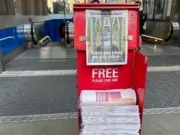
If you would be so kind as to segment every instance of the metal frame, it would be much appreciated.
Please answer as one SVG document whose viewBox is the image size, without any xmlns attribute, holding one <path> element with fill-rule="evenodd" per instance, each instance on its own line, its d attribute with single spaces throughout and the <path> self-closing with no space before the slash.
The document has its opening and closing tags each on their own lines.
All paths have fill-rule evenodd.
<svg viewBox="0 0 180 135">
<path fill-rule="evenodd" d="M 20 54 L 27 50 L 28 49 L 28 45 L 26 44 L 24 45 L 19 47 L 10 53 L 4 56 L 3 56 L 2 52 L 2 48 L 0 46 L 0 72 L 1 74 L 4 70 L 5 72 L 5 64 L 7 63 L 16 57 Z"/>
<path fill-rule="evenodd" d="M 19 55 L 24 52 L 28 49 L 28 44 L 24 44 L 24 45 L 17 48 L 13 51 L 2 57 L 4 66 L 6 65 L 4 64 L 6 64 L 10 61 L 12 60 Z"/>
<path fill-rule="evenodd" d="M 2 48 L 0 46 L 0 73 L 1 73 L 5 70 L 5 66 L 2 53 Z"/>
</svg>

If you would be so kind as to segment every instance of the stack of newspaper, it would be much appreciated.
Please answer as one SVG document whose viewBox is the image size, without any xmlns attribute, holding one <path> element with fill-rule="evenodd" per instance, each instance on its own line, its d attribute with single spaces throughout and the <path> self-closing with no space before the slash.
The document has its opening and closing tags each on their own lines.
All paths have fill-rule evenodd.
<svg viewBox="0 0 180 135">
<path fill-rule="evenodd" d="M 136 104 L 136 94 L 134 90 L 130 89 L 125 89 L 127 90 L 108 90 L 104 91 L 88 90 L 83 90 L 80 96 L 80 102 L 81 118 L 82 122 L 80 135 L 139 135 L 140 125 L 139 107 Z"/>
</svg>

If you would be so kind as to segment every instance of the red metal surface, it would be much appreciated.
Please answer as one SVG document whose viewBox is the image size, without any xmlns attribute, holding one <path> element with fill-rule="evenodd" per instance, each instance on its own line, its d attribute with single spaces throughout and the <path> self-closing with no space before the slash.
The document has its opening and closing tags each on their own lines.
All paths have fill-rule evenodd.
<svg viewBox="0 0 180 135">
<path fill-rule="evenodd" d="M 128 54 L 128 61 L 127 65 L 121 66 L 87 66 L 86 63 L 86 58 L 85 51 L 78 51 L 77 54 L 77 91 L 77 95 L 79 98 L 81 91 L 86 90 L 102 90 L 115 89 L 132 88 L 136 91 L 137 97 L 137 105 L 139 105 L 140 112 L 141 126 L 142 128 L 143 113 L 144 105 L 145 93 L 146 85 L 147 65 L 147 61 L 148 63 L 147 57 L 138 52 L 131 50 Z M 92 71 L 94 68 L 99 69 L 117 68 L 118 74 L 118 81 L 116 82 L 93 82 L 92 79 L 93 78 Z M 79 125 L 81 122 L 80 111 L 78 109 L 79 115 Z M 98 79 L 98 75 L 96 73 L 95 79 Z"/>
<path fill-rule="evenodd" d="M 127 65 L 123 66 L 86 66 L 86 56 L 84 51 L 78 51 L 77 56 L 77 82 L 78 96 L 79 96 L 81 91 L 86 90 L 99 90 L 118 89 L 122 89 L 131 88 L 131 87 L 136 91 L 137 95 L 137 102 L 139 105 L 141 114 L 143 114 L 144 100 L 145 89 L 146 84 L 147 66 L 147 61 L 148 63 L 147 57 L 138 52 L 130 51 L 128 55 L 128 61 Z M 110 79 L 106 77 L 104 79 L 102 74 L 98 78 L 98 70 L 97 71 L 93 79 L 93 74 L 92 70 L 95 69 L 112 69 L 112 68 L 116 68 L 118 73 L 117 74 L 117 81 L 113 82 L 112 81 L 112 77 L 110 82 L 102 82 L 92 81 L 96 79 L 98 80 L 101 79 L 105 80 L 106 79 Z M 111 76 L 111 71 L 113 70 L 109 70 L 109 76 Z"/>
<path fill-rule="evenodd" d="M 141 124 L 141 128 L 142 126 L 143 114 L 144 104 L 145 96 L 146 84 L 147 68 L 148 61 L 147 57 L 146 57 L 140 53 L 138 52 L 136 52 L 134 61 L 133 78 L 132 88 L 136 91 L 137 97 L 137 103 L 139 106 L 140 112 Z"/>
<path fill-rule="evenodd" d="M 78 96 L 82 90 L 102 90 L 115 89 L 126 88 L 130 88 L 132 83 L 132 78 L 131 80 L 133 73 L 133 65 L 134 51 L 130 51 L 128 54 L 128 61 L 127 65 L 121 66 L 87 66 L 86 63 L 86 55 L 84 51 L 78 51 L 77 56 L 77 79 L 78 85 L 77 83 L 78 92 Z M 119 76 L 117 77 L 112 77 L 113 75 L 113 70 L 115 75 L 115 76 Z M 102 75 L 101 73 L 102 70 Z M 94 78 L 93 76 L 94 73 Z"/>
<path fill-rule="evenodd" d="M 133 74 L 134 74 L 133 79 L 133 83 L 132 85 L 133 89 L 137 91 L 138 103 L 140 105 L 140 109 L 142 115 L 143 113 L 144 101 L 144 97 L 146 85 L 146 81 L 147 69 L 147 64 L 148 60 L 147 57 L 146 57 L 140 53 L 138 52 L 135 53 L 134 65 L 134 69 Z"/>
<path fill-rule="evenodd" d="M 86 24 L 85 11 L 86 9 L 90 9 L 95 10 L 95 9 L 99 10 L 101 9 L 114 10 L 128 10 L 128 35 L 132 35 L 133 36 L 133 40 L 129 40 L 128 43 L 128 49 L 135 49 L 139 47 L 139 9 L 138 11 L 139 5 L 137 4 L 74 4 L 74 27 L 74 41 L 75 49 L 80 50 L 85 50 L 86 48 L 86 42 L 84 41 L 80 41 L 79 38 L 81 36 L 85 36 L 86 34 Z"/>
<path fill-rule="evenodd" d="M 139 4 L 132 4 L 134 3 L 130 4 L 131 3 L 127 4 L 114 4 L 100 3 L 102 4 L 96 3 L 92 3 L 94 4 L 90 3 L 86 4 L 82 3 L 80 4 L 75 4 L 73 5 L 73 9 L 74 11 L 78 11 L 82 10 L 85 11 L 83 10 L 88 10 L 92 9 L 90 10 L 99 9 L 97 10 L 102 9 L 108 9 L 112 10 L 117 9 L 115 10 L 129 9 L 127 10 L 132 9 L 137 9 L 138 11 L 139 7 Z"/>
<path fill-rule="evenodd" d="M 147 62 L 147 58 L 140 53 L 134 50 L 139 47 L 139 9 L 138 11 L 139 5 L 137 4 L 75 4 L 74 7 L 74 43 L 77 50 L 77 96 L 79 97 L 81 91 L 86 90 L 98 90 L 119 89 L 132 88 L 136 91 L 137 97 L 137 104 L 139 105 L 141 122 L 143 117 L 144 100 L 145 88 L 146 84 Z M 86 26 L 85 17 L 85 9 L 100 9 L 123 10 L 128 10 L 128 35 L 133 35 L 133 40 L 128 42 L 128 62 L 126 65 L 118 66 L 86 66 L 86 51 L 85 42 L 81 42 L 79 39 L 80 36 L 85 36 L 85 24 Z M 79 128 L 81 123 L 81 118 L 79 109 L 78 108 L 79 116 Z"/>
</svg>

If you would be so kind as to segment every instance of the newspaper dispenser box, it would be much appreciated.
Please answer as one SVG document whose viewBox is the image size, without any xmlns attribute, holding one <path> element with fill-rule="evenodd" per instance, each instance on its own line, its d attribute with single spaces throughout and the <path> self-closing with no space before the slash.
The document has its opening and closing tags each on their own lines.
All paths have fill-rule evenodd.
<svg viewBox="0 0 180 135">
<path fill-rule="evenodd" d="M 147 59 L 144 55 L 137 51 L 136 51 L 139 46 L 139 4 L 73 4 L 74 14 L 74 46 L 77 51 L 77 93 L 78 99 L 82 90 L 98 90 L 121 89 L 126 89 L 131 88 L 135 90 L 137 99 L 137 105 L 139 106 L 140 116 L 141 123 L 142 123 L 144 103 L 144 98 L 146 82 L 147 66 Z M 78 101 L 79 122 L 79 126 L 81 126 L 81 116 Z M 140 132 L 141 135 L 141 129 Z"/>
</svg>

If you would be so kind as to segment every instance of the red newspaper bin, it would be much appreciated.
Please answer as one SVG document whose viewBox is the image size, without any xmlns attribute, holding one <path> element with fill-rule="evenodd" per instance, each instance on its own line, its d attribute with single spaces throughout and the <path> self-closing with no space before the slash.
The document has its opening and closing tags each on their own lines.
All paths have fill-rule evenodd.
<svg viewBox="0 0 180 135">
<path fill-rule="evenodd" d="M 74 45 L 77 52 L 77 93 L 78 99 L 82 90 L 89 90 L 93 89 L 98 90 L 121 89 L 132 88 L 136 91 L 137 97 L 137 105 L 139 105 L 141 122 L 142 123 L 144 103 L 145 88 L 146 84 L 147 62 L 147 57 L 136 51 L 139 46 L 139 4 L 74 4 L 74 15 L 73 19 L 74 23 Z M 82 37 L 86 35 L 86 13 L 85 15 L 86 10 L 109 10 L 113 11 L 124 10 L 128 10 L 128 34 L 131 38 L 128 39 L 127 44 L 127 60 L 126 64 L 120 65 L 95 65 L 91 66 L 87 65 L 86 53 L 86 41 L 82 40 L 81 36 Z M 81 123 L 81 118 L 79 112 L 79 126 Z M 106 81 L 107 73 L 110 80 Z"/>
</svg>

